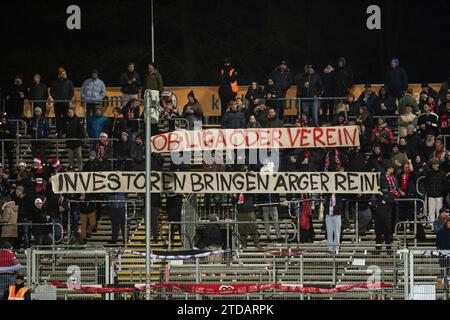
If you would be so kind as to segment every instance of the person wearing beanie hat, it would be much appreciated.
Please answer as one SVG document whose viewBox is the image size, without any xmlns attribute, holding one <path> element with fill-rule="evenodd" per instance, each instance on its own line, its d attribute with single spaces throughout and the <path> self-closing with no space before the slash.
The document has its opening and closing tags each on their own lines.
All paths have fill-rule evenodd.
<svg viewBox="0 0 450 320">
<path fill-rule="evenodd" d="M 146 90 L 152 90 L 157 91 L 161 93 L 164 91 L 164 87 L 163 80 L 162 76 L 156 67 L 155 63 L 150 63 L 146 66 L 148 67 L 148 71 L 145 76 L 143 84 L 143 88 L 142 92 L 144 96 Z"/>
<path fill-rule="evenodd" d="M 50 126 L 47 118 L 42 114 L 42 110 L 39 106 L 34 109 L 34 116 L 30 121 L 28 126 L 29 132 L 32 138 L 31 144 L 32 154 L 37 155 L 42 159 L 45 163 L 47 159 L 47 155 L 46 148 L 47 144 L 46 140 L 48 139 L 50 131 Z"/>
<path fill-rule="evenodd" d="M 47 214 L 46 209 L 43 208 L 43 200 L 39 197 L 35 199 L 33 208 L 31 221 L 33 224 L 32 233 L 35 239 L 35 245 L 39 246 L 44 245 L 50 245 L 51 243 L 50 233 L 50 229 L 49 225 L 45 225 L 50 222 L 50 218 Z"/>
<path fill-rule="evenodd" d="M 188 121 L 188 128 L 189 130 L 193 130 L 196 122 L 202 122 L 203 118 L 203 112 L 202 107 L 198 100 L 195 97 L 194 91 L 191 90 L 188 94 L 187 99 L 188 97 L 188 103 L 184 106 L 182 116 L 184 118 Z"/>
<path fill-rule="evenodd" d="M 99 77 L 99 73 L 97 69 L 93 69 L 91 73 L 91 77 L 83 82 L 81 89 L 81 99 L 84 103 L 86 107 L 86 113 L 88 117 L 93 117 L 95 112 L 95 107 L 101 104 L 105 98 L 106 88 L 104 83 Z"/>
<path fill-rule="evenodd" d="M 66 71 L 63 67 L 58 70 L 59 75 L 57 79 L 53 81 L 50 90 L 50 100 L 55 101 L 54 106 L 56 127 L 58 135 L 62 135 L 64 121 L 67 115 L 67 112 L 70 106 L 70 101 L 73 100 L 75 91 L 73 82 L 68 79 Z"/>
<path fill-rule="evenodd" d="M 130 165 L 127 159 L 131 158 L 131 150 L 132 146 L 131 139 L 129 139 L 129 134 L 125 131 L 123 132 L 122 132 L 120 140 L 114 145 L 114 156 L 117 160 L 118 161 L 114 164 L 117 166 L 113 169 L 116 170 L 123 171 L 127 171 L 130 169 Z"/>
<path fill-rule="evenodd" d="M 408 77 L 406 72 L 404 68 L 400 67 L 400 62 L 398 58 L 393 58 L 390 63 L 391 68 L 386 75 L 385 84 L 386 89 L 388 94 L 398 99 L 400 99 L 407 90 L 408 88 Z"/>
</svg>

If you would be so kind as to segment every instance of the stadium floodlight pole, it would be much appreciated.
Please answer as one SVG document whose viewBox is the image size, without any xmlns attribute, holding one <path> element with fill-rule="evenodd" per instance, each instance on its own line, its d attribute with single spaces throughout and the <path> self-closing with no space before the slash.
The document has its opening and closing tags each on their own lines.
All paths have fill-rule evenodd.
<svg viewBox="0 0 450 320">
<path fill-rule="evenodd" d="M 151 44 L 152 58 L 152 62 L 155 62 L 155 49 L 154 24 L 154 7 L 153 0 L 151 0 Z"/>
<path fill-rule="evenodd" d="M 151 245 L 151 188 L 150 190 L 151 182 L 151 109 L 152 99 L 150 90 L 146 90 L 145 95 L 145 122 L 146 132 L 145 136 L 146 142 L 145 141 L 146 147 L 146 192 L 145 213 L 146 247 L 146 287 L 145 294 L 146 300 L 151 300 L 151 252 L 152 254 Z"/>
</svg>

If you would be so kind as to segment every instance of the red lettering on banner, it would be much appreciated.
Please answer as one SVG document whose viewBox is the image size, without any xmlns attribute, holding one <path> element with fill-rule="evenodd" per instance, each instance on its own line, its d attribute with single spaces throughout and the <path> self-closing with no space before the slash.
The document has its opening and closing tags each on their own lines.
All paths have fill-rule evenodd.
<svg viewBox="0 0 450 320">
<path fill-rule="evenodd" d="M 231 145 L 237 148 L 237 147 L 241 147 L 242 145 L 245 141 L 244 136 L 245 138 L 244 132 L 243 134 L 242 130 L 233 130 L 230 136 L 230 141 Z M 237 135 L 241 135 L 241 137 L 239 140 L 239 136 Z M 235 138 L 237 139 L 234 139 Z"/>
<path fill-rule="evenodd" d="M 332 142 L 332 138 L 334 138 L 334 135 L 331 133 L 334 133 L 336 130 L 336 128 L 327 128 L 326 131 L 327 145 L 330 146 L 334 146 L 338 143 L 334 142 Z M 339 132 L 339 129 L 338 130 Z"/>
<path fill-rule="evenodd" d="M 313 130 L 313 144 L 316 148 L 319 142 L 320 143 L 322 147 L 326 147 L 326 145 L 324 141 L 320 139 L 324 136 L 323 128 L 316 128 L 314 129 Z"/>
<path fill-rule="evenodd" d="M 311 146 L 307 138 L 308 138 L 308 136 L 311 132 L 311 130 L 309 129 L 308 129 L 303 128 L 298 130 L 301 130 L 300 145 L 300 147 L 309 147 Z M 305 141 L 307 142 L 304 142 Z"/>
<path fill-rule="evenodd" d="M 203 134 L 203 138 L 202 140 L 205 148 L 213 148 L 214 139 L 214 135 L 211 131 L 207 130 L 202 132 Z"/>
<path fill-rule="evenodd" d="M 350 132 L 344 127 L 343 129 L 344 133 L 344 137 L 346 145 L 348 145 L 350 144 L 354 146 L 356 143 L 357 136 L 358 130 L 352 129 L 353 131 L 353 137 L 352 137 Z"/>
<path fill-rule="evenodd" d="M 215 149 L 222 149 L 226 149 L 227 147 L 227 143 L 224 132 L 222 129 L 218 129 L 220 130 L 217 130 L 217 133 Z M 221 145 L 221 147 L 219 148 L 219 145 Z"/>
<path fill-rule="evenodd" d="M 282 137 L 282 130 L 272 130 L 272 138 L 271 136 L 272 142 L 272 147 L 278 147 L 282 148 L 283 146 L 283 144 L 280 138 Z"/>
<path fill-rule="evenodd" d="M 287 129 L 288 135 L 288 136 L 290 144 L 291 147 L 295 145 L 296 145 L 297 140 L 299 136 L 302 131 L 300 128 L 297 128 L 294 140 L 292 137 L 292 131 L 294 131 L 290 128 Z"/>
<path fill-rule="evenodd" d="M 342 130 L 338 130 L 337 132 L 338 132 L 339 145 L 342 145 Z"/>
<path fill-rule="evenodd" d="M 164 151 L 167 147 L 167 137 L 164 135 L 156 135 L 158 136 L 154 136 L 151 140 L 152 146 L 152 151 L 155 152 L 160 152 Z M 161 148 L 158 148 L 157 145 L 158 145 L 157 140 L 160 139 L 164 140 L 163 144 L 162 144 Z"/>
<path fill-rule="evenodd" d="M 270 137 L 270 130 L 260 130 L 260 134 L 259 141 L 260 141 L 259 146 L 261 147 L 270 146 L 269 135 Z"/>
<path fill-rule="evenodd" d="M 250 148 L 254 146 L 254 145 L 258 146 L 259 134 L 258 130 L 248 129 L 246 139 L 246 144 L 248 148 Z M 254 140 L 251 140 L 252 134 L 254 134 Z"/>
<path fill-rule="evenodd" d="M 168 134 L 168 144 L 167 142 L 168 151 L 171 152 L 172 150 L 176 150 L 180 147 L 181 141 L 183 139 L 180 139 L 181 137 L 178 133 L 174 132 L 172 132 Z M 176 139 L 173 138 L 175 137 Z"/>
</svg>

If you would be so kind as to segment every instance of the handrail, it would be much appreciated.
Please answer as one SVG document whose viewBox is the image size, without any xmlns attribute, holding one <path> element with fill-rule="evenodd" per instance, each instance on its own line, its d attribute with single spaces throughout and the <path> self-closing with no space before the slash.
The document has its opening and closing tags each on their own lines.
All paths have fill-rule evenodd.
<svg viewBox="0 0 450 320">
<path fill-rule="evenodd" d="M 419 190 L 419 181 L 423 180 L 424 178 L 425 180 L 425 176 L 420 176 L 416 181 L 416 191 L 419 196 L 424 197 L 425 197 L 425 194 L 421 193 Z"/>
<path fill-rule="evenodd" d="M 51 231 L 52 236 L 52 240 L 53 246 L 62 242 L 62 240 L 64 237 L 64 229 L 61 223 L 30 223 L 22 222 L 20 223 L 0 223 L 0 227 L 9 226 L 30 226 L 32 230 L 33 226 L 51 226 L 52 228 L 52 233 Z M 57 242 L 55 239 L 55 226 L 59 226 L 61 230 L 61 236 L 59 240 Z"/>
</svg>

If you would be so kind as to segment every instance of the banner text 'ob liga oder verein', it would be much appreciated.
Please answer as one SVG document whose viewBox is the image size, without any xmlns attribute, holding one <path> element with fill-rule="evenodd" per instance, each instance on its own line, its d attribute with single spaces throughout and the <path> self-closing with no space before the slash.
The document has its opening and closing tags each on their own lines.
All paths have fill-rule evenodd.
<svg viewBox="0 0 450 320">
<path fill-rule="evenodd" d="M 268 174 L 251 172 L 151 172 L 151 193 L 158 193 L 172 192 L 177 193 L 250 193 L 258 194 L 263 193 L 331 193 L 374 194 L 380 192 L 380 182 L 378 173 L 334 172 L 289 172 Z M 94 172 L 76 173 L 59 173 L 50 179 L 55 194 L 87 193 L 145 193 L 145 172 L 104 172 L 98 173 Z"/>
<path fill-rule="evenodd" d="M 359 136 L 360 132 L 359 126 L 343 126 L 341 127 L 294 128 L 252 129 L 221 129 L 190 131 L 184 130 L 172 132 L 151 137 L 151 148 L 153 153 L 163 153 L 187 151 L 233 150 L 240 149 L 277 149 L 300 148 L 354 147 L 360 146 Z"/>
</svg>

